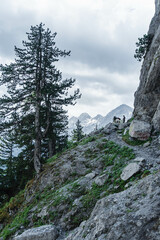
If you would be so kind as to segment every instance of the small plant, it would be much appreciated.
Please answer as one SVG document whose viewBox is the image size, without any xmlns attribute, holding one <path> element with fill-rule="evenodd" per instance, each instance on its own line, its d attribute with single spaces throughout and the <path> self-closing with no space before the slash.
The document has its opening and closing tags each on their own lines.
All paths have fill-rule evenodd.
<svg viewBox="0 0 160 240">
<path fill-rule="evenodd" d="M 146 169 L 146 171 L 145 169 L 141 176 L 141 178 L 143 178 L 149 175 L 150 174 L 151 174 L 150 170 Z"/>
<path fill-rule="evenodd" d="M 56 161 L 56 160 L 60 155 L 60 153 L 55 154 L 53 157 L 52 157 L 48 159 L 47 159 L 46 163 L 51 163 Z"/>
<path fill-rule="evenodd" d="M 6 226 L 2 231 L 0 234 L 0 237 L 3 237 L 3 240 L 6 240 L 7 239 L 17 231 L 20 227 L 21 226 L 23 225 L 25 228 L 29 223 L 29 222 L 27 218 L 29 212 L 32 206 L 30 205 L 29 207 L 25 207 L 22 212 L 21 210 L 18 214 L 10 224 L 6 225 Z"/>
</svg>

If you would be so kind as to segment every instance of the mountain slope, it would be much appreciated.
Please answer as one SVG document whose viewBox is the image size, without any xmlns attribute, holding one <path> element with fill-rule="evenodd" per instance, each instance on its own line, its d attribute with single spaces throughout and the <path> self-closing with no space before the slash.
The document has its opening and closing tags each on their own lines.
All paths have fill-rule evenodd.
<svg viewBox="0 0 160 240">
<path fill-rule="evenodd" d="M 160 181 L 159 172 L 155 175 L 155 171 L 159 171 L 160 166 L 157 161 L 158 147 L 158 137 L 155 138 L 151 145 L 145 148 L 136 146 L 129 148 L 127 144 L 122 140 L 122 136 L 117 132 L 118 126 L 110 124 L 103 129 L 82 140 L 76 147 L 76 145 L 59 156 L 48 160 L 44 167 L 44 171 L 38 176 L 27 184 L 25 190 L 2 209 L 0 209 L 0 218 L 1 230 L 0 237 L 18 240 L 33 239 L 37 240 L 40 239 L 44 240 L 48 239 L 57 240 L 99 240 L 103 239 L 112 240 L 125 239 L 140 240 L 153 239 L 158 240 L 159 235 L 159 212 L 157 207 L 160 203 L 159 192 L 159 187 Z M 125 181 L 121 179 L 121 175 L 126 165 L 132 163 L 136 164 L 135 157 L 140 156 L 145 158 L 145 165 L 131 178 Z M 123 126 L 128 128 L 128 123 Z M 25 232 L 26 228 L 30 230 Z M 8 221 L 11 224 L 7 225 Z M 36 228 L 40 226 L 44 227 Z M 30 228 L 35 227 L 35 229 Z"/>
</svg>

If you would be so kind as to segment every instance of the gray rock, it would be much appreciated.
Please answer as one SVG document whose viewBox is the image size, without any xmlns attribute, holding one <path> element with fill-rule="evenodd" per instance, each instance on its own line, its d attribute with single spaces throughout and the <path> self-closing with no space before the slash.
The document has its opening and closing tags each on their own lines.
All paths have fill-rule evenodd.
<svg viewBox="0 0 160 240">
<path fill-rule="evenodd" d="M 20 235 L 15 237 L 14 240 L 56 240 L 58 236 L 59 235 L 57 230 L 55 226 L 51 225 L 45 225 L 40 227 L 29 229 L 27 230 Z"/>
<path fill-rule="evenodd" d="M 160 159 L 157 159 L 156 163 L 159 164 L 160 164 Z"/>
<path fill-rule="evenodd" d="M 92 179 L 96 176 L 96 172 L 94 171 L 90 173 L 89 172 L 86 176 L 85 174 L 85 178 L 87 178 L 91 180 Z"/>
<path fill-rule="evenodd" d="M 102 132 L 105 134 L 109 134 L 114 131 L 117 130 L 118 127 L 119 126 L 113 123 L 108 123 L 104 128 Z"/>
<path fill-rule="evenodd" d="M 98 186 L 100 186 L 104 185 L 105 182 L 108 177 L 106 174 L 102 174 L 104 175 L 97 176 L 94 181 Z"/>
<path fill-rule="evenodd" d="M 160 201 L 160 188 L 159 190 L 160 182 L 160 178 L 159 174 L 155 175 L 151 175 L 143 179 L 137 184 L 120 193 L 113 194 L 98 201 L 89 219 L 81 224 L 81 225 L 69 234 L 64 240 L 120 240 L 118 239 L 127 240 L 147 240 L 151 239 L 158 240 L 160 239 L 160 227 L 159 223 L 160 207 L 159 209 Z"/>
<path fill-rule="evenodd" d="M 146 140 L 150 137 L 151 129 L 151 125 L 149 123 L 142 121 L 137 120 L 133 120 L 130 126 L 129 130 L 129 134 L 130 136 L 139 140 Z"/>
<path fill-rule="evenodd" d="M 135 94 L 134 109 L 134 110 L 133 114 L 135 118 L 140 120 L 149 121 L 154 127 L 157 132 L 160 130 L 160 124 L 158 124 L 160 120 L 160 86 L 159 82 L 160 70 L 159 68 L 160 64 L 160 59 L 159 55 L 160 51 L 160 44 L 159 46 L 160 40 L 160 4 L 159 0 L 155 0 L 156 8 L 155 14 L 151 22 L 148 33 L 152 36 L 152 41 L 148 51 L 144 59 L 141 70 L 140 79 L 140 83 L 138 88 Z"/>
<path fill-rule="evenodd" d="M 150 146 L 150 142 L 149 141 L 145 143 L 144 142 L 143 147 L 147 147 Z"/>
<path fill-rule="evenodd" d="M 46 206 L 43 208 L 42 209 L 40 212 L 40 213 L 37 214 L 38 217 L 42 218 L 48 215 L 49 214 L 47 208 L 47 206 Z"/>
<path fill-rule="evenodd" d="M 120 123 L 118 127 L 119 130 L 121 130 L 127 127 L 128 125 L 127 121 L 126 123 Z"/>
<path fill-rule="evenodd" d="M 140 171 L 141 167 L 141 166 L 140 164 L 135 162 L 136 163 L 131 163 L 124 168 L 120 177 L 121 177 L 121 179 L 125 181 L 129 179 L 131 177 L 136 173 Z"/>
<path fill-rule="evenodd" d="M 140 166 L 144 166 L 146 163 L 146 162 L 145 158 L 141 157 L 138 157 L 134 159 L 134 162 L 138 163 Z"/>
<path fill-rule="evenodd" d="M 153 117 L 152 121 L 154 129 L 158 132 L 160 131 L 160 101 L 157 107 L 156 111 Z"/>
</svg>

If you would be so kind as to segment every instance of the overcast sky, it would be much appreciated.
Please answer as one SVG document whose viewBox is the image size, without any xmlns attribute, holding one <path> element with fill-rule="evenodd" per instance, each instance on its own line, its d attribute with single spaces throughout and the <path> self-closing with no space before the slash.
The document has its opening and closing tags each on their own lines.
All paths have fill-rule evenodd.
<svg viewBox="0 0 160 240">
<path fill-rule="evenodd" d="M 141 64 L 134 59 L 135 43 L 137 39 L 147 33 L 150 21 L 154 14 L 154 0 L 4 0 L 0 0 L 0 63 L 7 63 L 14 60 L 14 46 L 21 47 L 21 42 L 26 39 L 26 32 L 30 32 L 30 25 L 36 25 L 42 22 L 53 32 L 57 32 L 56 45 L 61 49 L 71 50 L 71 56 L 64 59 L 60 59 L 58 66 L 62 72 L 64 77 L 71 77 L 76 78 L 76 87 L 79 87 L 83 97 L 78 101 L 76 105 L 67 109 L 70 116 L 78 116 L 83 112 L 87 112 L 92 116 L 99 114 L 106 115 L 109 111 L 123 103 L 133 106 L 134 95 L 139 83 L 139 76 Z M 0 94 L 3 93 L 1 88 Z"/>
</svg>

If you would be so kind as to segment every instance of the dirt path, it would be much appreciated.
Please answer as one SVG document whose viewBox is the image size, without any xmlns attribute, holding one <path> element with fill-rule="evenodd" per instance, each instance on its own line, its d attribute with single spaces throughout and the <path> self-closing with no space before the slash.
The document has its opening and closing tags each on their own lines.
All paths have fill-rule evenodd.
<svg viewBox="0 0 160 240">
<path fill-rule="evenodd" d="M 142 157 L 146 160 L 146 164 L 151 168 L 151 171 L 160 170 L 160 144 L 158 138 L 154 138 L 151 143 L 148 147 L 144 147 L 143 145 L 139 146 L 131 146 L 126 143 L 122 140 L 122 136 L 121 135 L 116 133 L 117 132 L 112 132 L 109 136 L 108 140 L 113 141 L 122 146 L 127 146 L 133 149 L 136 156 L 137 157 Z"/>
</svg>

